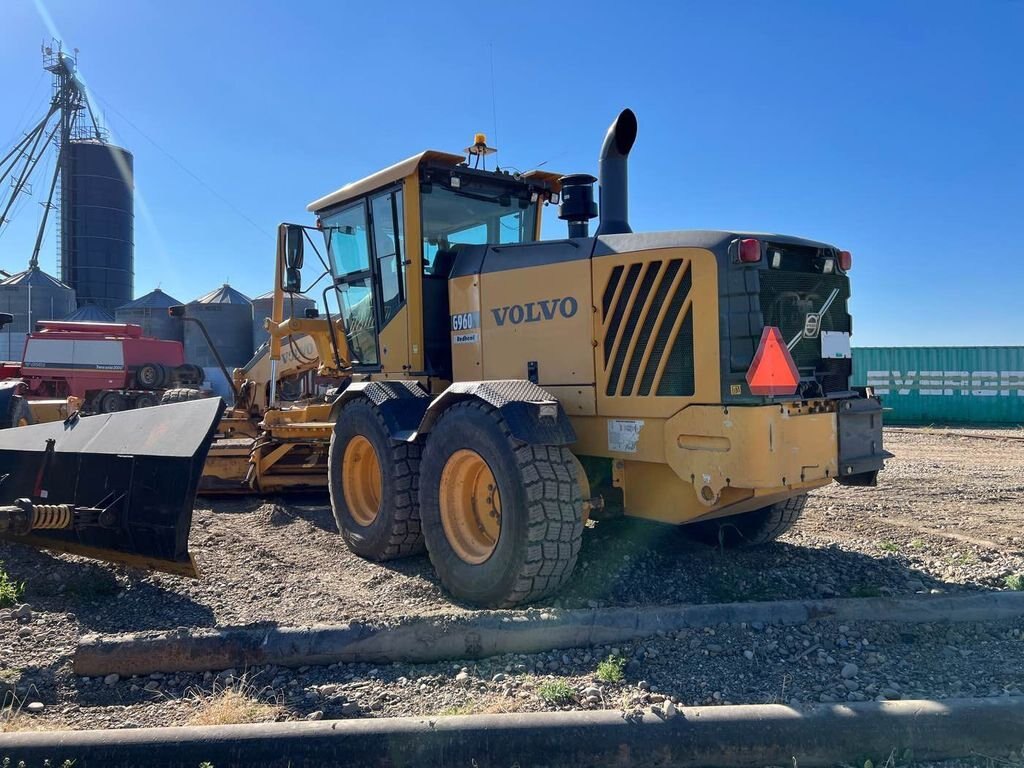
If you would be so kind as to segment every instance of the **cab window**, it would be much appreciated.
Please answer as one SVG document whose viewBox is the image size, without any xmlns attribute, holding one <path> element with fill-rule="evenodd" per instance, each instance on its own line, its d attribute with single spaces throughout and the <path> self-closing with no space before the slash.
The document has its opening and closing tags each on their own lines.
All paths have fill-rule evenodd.
<svg viewBox="0 0 1024 768">
<path fill-rule="evenodd" d="M 329 233 L 329 252 L 333 273 L 339 277 L 369 269 L 369 250 L 365 206 L 361 200 L 360 203 L 323 218 L 323 225 Z"/>
<path fill-rule="evenodd" d="M 521 198 L 509 193 L 508 188 L 491 185 L 471 185 L 467 179 L 458 190 L 436 183 L 424 188 L 421 206 L 423 238 L 424 270 L 426 274 L 446 277 L 451 266 L 451 258 L 445 258 L 452 245 L 460 244 L 508 244 L 535 241 L 537 206 L 525 198 Z"/>
<path fill-rule="evenodd" d="M 386 325 L 404 303 L 404 256 L 405 250 L 402 193 L 400 189 L 374 196 L 370 201 L 373 230 L 374 253 L 381 289 L 380 300 L 382 325 Z"/>
<path fill-rule="evenodd" d="M 328 246 L 328 254 L 333 275 L 336 279 L 339 310 L 346 327 L 346 335 L 354 365 L 378 365 L 377 332 L 366 210 L 365 201 L 361 201 L 338 212 L 321 217 Z"/>
</svg>

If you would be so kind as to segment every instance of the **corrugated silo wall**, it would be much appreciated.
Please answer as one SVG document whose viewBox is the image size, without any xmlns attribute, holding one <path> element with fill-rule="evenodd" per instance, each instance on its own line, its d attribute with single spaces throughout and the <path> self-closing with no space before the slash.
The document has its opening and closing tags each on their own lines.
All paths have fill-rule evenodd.
<svg viewBox="0 0 1024 768">
<path fill-rule="evenodd" d="M 80 304 L 93 303 L 112 312 L 133 299 L 134 270 L 133 157 L 129 151 L 112 145 L 74 141 L 68 146 L 70 178 L 63 180 L 61 217 L 62 235 L 61 280 L 75 289 Z"/>
<path fill-rule="evenodd" d="M 853 349 L 853 385 L 872 386 L 883 402 L 885 422 L 891 424 L 984 424 L 1024 425 L 1024 347 L 866 347 Z"/>
</svg>

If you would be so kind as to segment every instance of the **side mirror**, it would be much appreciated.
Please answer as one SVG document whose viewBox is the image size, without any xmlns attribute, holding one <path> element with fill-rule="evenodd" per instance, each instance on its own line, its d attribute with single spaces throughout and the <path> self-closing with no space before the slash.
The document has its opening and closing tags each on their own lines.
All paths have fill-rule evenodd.
<svg viewBox="0 0 1024 768">
<path fill-rule="evenodd" d="M 304 233 L 302 227 L 295 225 L 287 225 L 284 260 L 284 272 L 282 278 L 282 290 L 288 293 L 301 293 L 301 273 L 304 257 Z"/>
<path fill-rule="evenodd" d="M 12 323 L 14 319 L 13 315 L 9 313 L 0 313 L 0 329 Z"/>
<path fill-rule="evenodd" d="M 168 308 L 168 316 L 176 318 L 181 318 L 185 316 L 186 311 L 186 307 L 183 305 L 173 305 Z"/>
</svg>

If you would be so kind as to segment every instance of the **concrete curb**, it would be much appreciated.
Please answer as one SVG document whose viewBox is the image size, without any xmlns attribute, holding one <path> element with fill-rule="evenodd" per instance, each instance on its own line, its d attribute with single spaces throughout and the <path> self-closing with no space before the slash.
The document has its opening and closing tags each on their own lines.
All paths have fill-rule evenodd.
<svg viewBox="0 0 1024 768">
<path fill-rule="evenodd" d="M 1024 615 L 1024 592 L 990 592 L 970 595 L 890 599 L 866 598 L 583 610 L 510 612 L 479 612 L 456 618 L 411 619 L 390 628 L 356 624 L 335 626 L 246 628 L 118 635 L 88 635 L 82 638 L 73 656 L 74 673 L 81 676 L 140 675 L 155 672 L 197 672 L 271 664 L 288 667 L 340 663 L 423 663 L 619 643 L 685 628 L 758 622 L 791 625 L 819 619 L 846 621 L 898 621 L 903 623 L 985 621 L 1014 618 Z"/>
<path fill-rule="evenodd" d="M 982 755 L 999 758 L 1020 747 L 1024 732 L 1024 697 L 935 701 L 903 701 L 824 706 L 802 711 L 779 705 L 758 705 L 682 708 L 679 715 L 665 721 L 649 713 L 641 718 L 625 718 L 619 711 L 543 713 L 282 723 L 259 725 L 128 729 L 97 731 L 32 732 L 0 735 L 0 756 L 38 766 L 47 758 L 53 766 L 72 759 L 76 768 L 146 765 L 161 768 L 194 767 L 206 761 L 217 766 L 301 766 L 342 765 L 356 767 L 469 765 L 592 766 L 716 766 L 738 768 L 772 765 L 822 766 L 871 760 L 881 766 L 892 752 L 901 760 L 909 749 L 915 761 L 940 760 Z"/>
</svg>

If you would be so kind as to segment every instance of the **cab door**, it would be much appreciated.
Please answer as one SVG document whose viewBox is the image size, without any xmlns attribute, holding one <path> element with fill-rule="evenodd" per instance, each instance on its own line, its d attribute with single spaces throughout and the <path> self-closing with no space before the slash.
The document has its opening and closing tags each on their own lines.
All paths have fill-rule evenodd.
<svg viewBox="0 0 1024 768">
<path fill-rule="evenodd" d="M 380 358 L 377 335 L 378 323 L 376 277 L 372 262 L 366 199 L 360 200 L 322 216 L 322 225 L 328 234 L 328 251 L 332 273 L 334 277 L 339 311 L 344 322 L 354 370 L 368 372 L 380 370 Z"/>
<path fill-rule="evenodd" d="M 406 253 L 406 242 L 404 228 L 404 203 L 402 186 L 396 186 L 370 196 L 368 202 L 370 216 L 373 270 L 376 278 L 380 361 L 383 372 L 387 374 L 406 374 L 410 368 L 409 344 L 410 334 L 410 318 L 406 288 L 406 266 L 409 262 Z"/>
</svg>

